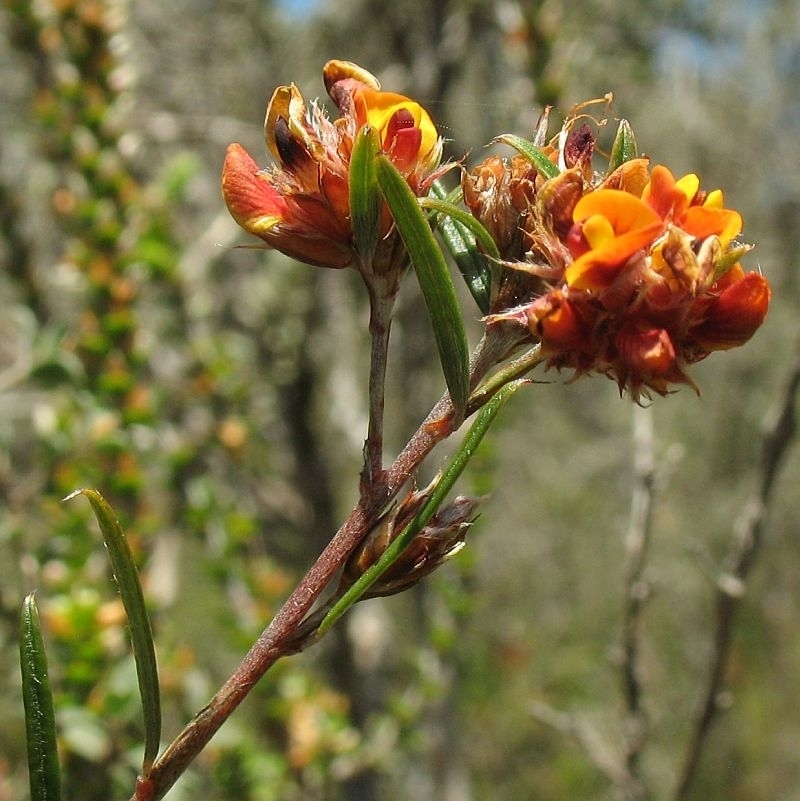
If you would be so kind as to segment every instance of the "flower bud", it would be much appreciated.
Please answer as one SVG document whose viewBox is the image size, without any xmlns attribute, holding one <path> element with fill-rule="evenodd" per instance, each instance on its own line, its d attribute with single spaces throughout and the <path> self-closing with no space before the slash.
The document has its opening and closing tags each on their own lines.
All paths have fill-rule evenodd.
<svg viewBox="0 0 800 801">
<path fill-rule="evenodd" d="M 689 335 L 707 351 L 725 350 L 742 345 L 749 340 L 765 319 L 771 296 L 770 288 L 765 278 L 759 273 L 752 272 L 746 274 L 722 290 L 719 295 L 713 297 L 705 310 L 705 320 L 690 330 Z"/>
<path fill-rule="evenodd" d="M 463 547 L 467 531 L 477 516 L 478 508 L 484 499 L 470 499 L 460 495 L 450 504 L 440 509 L 414 538 L 397 559 L 379 578 L 365 594 L 364 598 L 392 595 L 404 591 L 417 583 Z M 401 504 L 390 511 L 367 537 L 346 563 L 339 589 L 340 592 L 352 585 L 368 568 L 375 564 L 392 541 L 399 536 L 427 499 L 432 487 L 411 492 Z"/>
</svg>

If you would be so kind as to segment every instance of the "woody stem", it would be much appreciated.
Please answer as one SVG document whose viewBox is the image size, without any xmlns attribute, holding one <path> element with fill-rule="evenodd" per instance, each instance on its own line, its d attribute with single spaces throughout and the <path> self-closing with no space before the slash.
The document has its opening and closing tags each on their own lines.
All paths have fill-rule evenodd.
<svg viewBox="0 0 800 801">
<path fill-rule="evenodd" d="M 433 448 L 454 432 L 454 409 L 446 392 L 389 467 L 381 473 L 380 484 L 362 485 L 362 497 L 349 516 L 232 674 L 206 706 L 198 712 L 182 731 L 156 760 L 149 775 L 140 778 L 131 801 L 159 801 L 272 665 L 282 657 L 302 650 L 313 642 L 315 619 L 311 613 L 315 602 L 350 555 L 375 524 L 388 503 L 394 498 Z M 509 344 L 502 336 L 485 336 L 473 355 L 471 367 L 471 385 L 475 387 L 508 348 Z M 381 410 L 376 429 L 382 433 L 383 388 L 391 304 L 394 292 L 383 296 L 385 303 L 376 319 L 384 319 L 383 336 L 373 338 L 373 373 L 380 374 L 381 403 L 373 405 Z M 504 376 L 491 382 L 491 388 L 474 393 L 467 410 L 468 417 L 485 405 L 510 377 Z M 522 366 L 516 365 L 515 377 L 533 368 L 536 360 L 529 356 Z"/>
</svg>

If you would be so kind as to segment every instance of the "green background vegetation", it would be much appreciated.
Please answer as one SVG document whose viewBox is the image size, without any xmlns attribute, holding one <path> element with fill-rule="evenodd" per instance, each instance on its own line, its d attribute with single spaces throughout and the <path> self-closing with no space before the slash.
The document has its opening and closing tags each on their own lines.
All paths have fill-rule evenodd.
<svg viewBox="0 0 800 801">
<path fill-rule="evenodd" d="M 87 503 L 59 500 L 80 485 L 97 487 L 117 509 L 139 559 L 154 618 L 168 739 L 209 699 L 356 500 L 366 416 L 366 299 L 356 276 L 298 266 L 277 254 L 234 247 L 250 243 L 224 210 L 217 183 L 225 146 L 238 140 L 264 162 L 261 118 L 274 86 L 294 81 L 308 98 L 323 94 L 320 69 L 328 57 L 354 60 L 426 106 L 449 141 L 449 156 L 480 159 L 483 145 L 500 132 L 529 133 L 545 102 L 562 110 L 614 90 L 613 113 L 630 119 L 643 151 L 678 174 L 694 170 L 745 216 L 744 240 L 758 245 L 746 264 L 763 268 L 774 288 L 773 308 L 762 331 L 741 351 L 717 355 L 693 371 L 703 396 L 685 390 L 651 405 L 658 487 L 645 578 L 650 590 L 640 638 L 645 739 L 636 787 L 615 777 L 632 723 L 623 703 L 620 654 L 625 588 L 625 543 L 633 478 L 632 407 L 605 378 L 569 383 L 553 373 L 512 400 L 463 482 L 462 492 L 492 494 L 464 552 L 412 593 L 360 605 L 315 649 L 277 665 L 170 794 L 170 799 L 437 799 L 672 799 L 714 646 L 714 581 L 757 480 L 762 421 L 780 395 L 797 342 L 800 127 L 800 18 L 795 2 L 581 0 L 574 3 L 473 0 L 331 0 L 300 16 L 266 1 L 3 1 L 0 16 L 0 801 L 27 797 L 16 637 L 21 599 L 37 587 L 57 704 L 66 799 L 128 798 L 142 748 L 136 682 L 120 608 Z M 800 799 L 800 626 L 797 457 L 791 452 L 774 493 L 768 528 L 739 613 L 721 706 L 687 799 Z M 409 281 L 398 304 L 387 407 L 389 449 L 396 452 L 441 393 L 441 375 L 417 289 Z"/>
</svg>

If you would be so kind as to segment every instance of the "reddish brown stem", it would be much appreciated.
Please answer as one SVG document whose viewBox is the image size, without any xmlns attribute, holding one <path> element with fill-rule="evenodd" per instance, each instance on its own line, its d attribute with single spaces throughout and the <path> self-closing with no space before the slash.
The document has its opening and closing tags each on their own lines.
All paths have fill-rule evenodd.
<svg viewBox="0 0 800 801">
<path fill-rule="evenodd" d="M 370 513 L 359 504 L 353 511 L 346 522 L 332 540 L 233 673 L 211 700 L 193 719 L 155 762 L 149 775 L 151 798 L 156 801 L 167 792 L 264 674 L 281 657 L 302 649 L 302 642 L 297 635 L 300 626 L 317 597 L 349 554 L 369 529 Z M 134 801 L 144 801 L 135 794 Z"/>
<path fill-rule="evenodd" d="M 157 801 L 164 796 L 267 670 L 281 657 L 298 652 L 313 641 L 314 625 L 307 620 L 314 604 L 347 558 L 374 526 L 387 505 L 402 489 L 434 446 L 453 433 L 453 407 L 446 393 L 434 407 L 393 463 L 384 473 L 382 481 L 369 487 L 349 516 L 233 673 L 211 700 L 191 721 L 155 762 L 149 776 L 137 786 L 148 788 L 146 795 L 136 792 L 130 801 Z M 471 374 L 474 387 L 509 349 L 508 339 L 500 333 L 484 337 L 473 356 Z M 468 414 L 472 414 L 490 399 L 491 395 L 482 395 L 468 407 Z"/>
</svg>

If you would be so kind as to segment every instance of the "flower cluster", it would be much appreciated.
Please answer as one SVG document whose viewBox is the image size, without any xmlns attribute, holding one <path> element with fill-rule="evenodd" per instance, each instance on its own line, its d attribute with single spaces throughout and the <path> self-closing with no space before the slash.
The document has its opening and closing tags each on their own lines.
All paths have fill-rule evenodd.
<svg viewBox="0 0 800 801">
<path fill-rule="evenodd" d="M 265 124 L 265 142 L 277 164 L 263 171 L 240 144 L 230 144 L 224 161 L 222 180 L 223 197 L 235 221 L 269 245 L 298 260 L 318 266 L 340 268 L 358 264 L 358 251 L 354 240 L 349 207 L 349 170 L 355 135 L 367 125 L 376 132 L 380 148 L 404 176 L 415 195 L 427 194 L 441 158 L 442 144 L 435 127 L 426 111 L 417 103 L 401 95 L 382 91 L 376 77 L 350 62 L 329 61 L 322 70 L 326 89 L 342 115 L 333 121 L 316 102 L 308 109 L 296 85 L 282 86 L 275 91 L 267 109 Z M 380 223 L 381 238 L 391 231 L 392 219 L 385 208 Z"/>
<path fill-rule="evenodd" d="M 523 261 L 507 265 L 535 277 L 535 290 L 520 306 L 494 309 L 489 323 L 510 320 L 525 326 L 540 343 L 550 366 L 573 369 L 578 375 L 593 372 L 607 374 L 636 400 L 653 393 L 666 394 L 675 383 L 693 385 L 686 368 L 713 352 L 745 344 L 763 322 L 770 300 L 769 284 L 759 272 L 745 272 L 738 260 L 750 248 L 734 242 L 743 227 L 740 214 L 725 207 L 721 191 L 706 192 L 692 173 L 677 180 L 665 166 L 651 166 L 647 158 L 629 158 L 601 177 L 590 168 L 595 142 L 587 125 L 574 129 L 570 119 L 560 137 L 539 152 L 549 157 L 554 168 L 552 177 L 532 176 L 518 158 L 501 166 L 495 156 L 464 177 L 464 195 L 471 209 L 503 243 L 515 228 L 525 232 L 527 252 Z M 497 234 L 498 217 L 512 221 Z M 505 181 L 486 181 L 487 170 Z"/>
<path fill-rule="evenodd" d="M 530 143 L 510 135 L 498 138 L 520 151 L 511 160 L 492 155 L 462 177 L 464 203 L 493 238 L 504 268 L 494 272 L 488 321 L 540 342 L 549 366 L 573 369 L 577 375 L 595 372 L 608 375 L 635 399 L 669 392 L 674 384 L 693 384 L 686 369 L 712 352 L 746 343 L 764 320 L 771 296 L 768 282 L 757 272 L 745 272 L 739 261 L 750 247 L 736 243 L 742 227 L 742 216 L 725 206 L 721 191 L 705 191 L 694 173 L 676 179 L 667 168 L 636 156 L 632 130 L 623 120 L 606 171 L 594 171 L 595 135 L 583 118 L 585 105 L 566 120 L 559 135 L 547 143 L 547 111 Z M 369 233 L 365 236 L 352 190 L 361 186 L 354 151 L 363 131 L 400 173 L 416 197 L 424 197 L 449 165 L 441 166 L 442 142 L 430 117 L 418 103 L 398 94 L 381 91 L 376 77 L 350 62 L 330 61 L 323 68 L 325 87 L 341 115 L 333 121 L 316 103 L 308 108 L 295 85 L 278 87 L 269 103 L 265 124 L 266 143 L 276 165 L 262 170 L 240 144 L 229 146 L 223 169 L 222 190 L 233 219 L 269 245 L 300 261 L 331 268 L 355 267 L 367 276 L 406 266 L 408 259 L 386 202 L 368 218 Z"/>
</svg>

